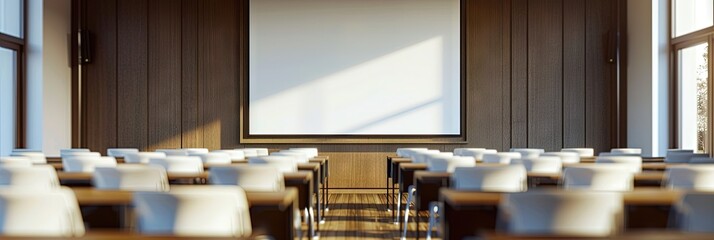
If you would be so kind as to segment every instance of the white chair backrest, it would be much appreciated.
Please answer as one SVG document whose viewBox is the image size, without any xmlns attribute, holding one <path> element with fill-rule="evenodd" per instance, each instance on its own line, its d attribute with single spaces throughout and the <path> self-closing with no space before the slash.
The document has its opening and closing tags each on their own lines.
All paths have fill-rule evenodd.
<svg viewBox="0 0 714 240">
<path fill-rule="evenodd" d="M 560 173 L 562 170 L 562 161 L 560 157 L 556 156 L 542 156 L 537 158 L 523 159 L 524 158 L 516 159 L 512 159 L 510 164 L 519 164 L 524 166 L 527 172 L 538 173 Z"/>
<path fill-rule="evenodd" d="M 139 150 L 135 148 L 110 148 L 108 149 L 107 150 L 107 155 L 110 156 L 117 158 L 115 157 L 120 157 L 124 158 L 128 153 L 135 153 L 139 152 Z"/>
<path fill-rule="evenodd" d="M 15 156 L 28 157 L 33 164 L 45 164 L 47 163 L 45 154 L 41 152 L 17 152 L 13 151 L 10 156 Z"/>
<path fill-rule="evenodd" d="M 92 182 L 95 188 L 102 189 L 124 190 L 137 191 L 167 191 L 169 187 L 167 174 L 163 167 L 154 165 L 120 165 L 113 167 L 97 167 L 93 175 Z"/>
<path fill-rule="evenodd" d="M 0 235 L 11 236 L 62 237 L 79 237 L 84 235 L 85 231 L 83 220 L 74 192 L 68 188 L 64 187 L 57 187 L 59 188 L 42 190 L 32 189 L 24 189 L 6 188 L 0 189 L 0 220 Z"/>
<path fill-rule="evenodd" d="M 270 155 L 272 156 L 252 157 L 248 159 L 249 164 L 267 164 L 271 166 L 276 167 L 279 171 L 283 173 L 288 172 L 297 172 L 297 167 L 298 161 L 295 157 L 291 156 L 276 156 Z"/>
<path fill-rule="evenodd" d="M 138 152 L 134 153 L 129 153 L 124 156 L 124 162 L 127 163 L 142 163 L 144 164 L 149 163 L 149 159 L 156 158 L 162 158 L 167 157 L 165 153 L 163 152 Z"/>
<path fill-rule="evenodd" d="M 166 192 L 134 192 L 133 204 L 136 210 L 138 231 L 144 234 L 152 234 L 199 237 L 249 237 L 252 233 L 249 208 L 244 190 L 237 186 L 177 186 Z"/>
<path fill-rule="evenodd" d="M 75 156 L 73 157 L 62 158 L 63 171 L 68 172 L 94 172 L 95 167 L 113 167 L 117 166 L 116 158 L 112 157 L 86 156 Z"/>
<path fill-rule="evenodd" d="M 709 192 L 690 192 L 685 194 L 674 207 L 676 211 L 676 223 L 681 231 L 690 232 L 706 232 L 710 233 L 714 232 L 714 203 L 714 194 Z"/>
<path fill-rule="evenodd" d="M 454 189 L 496 192 L 518 192 L 527 190 L 527 173 L 524 167 L 520 165 L 482 165 L 474 167 L 456 167 L 452 176 L 452 185 Z"/>
<path fill-rule="evenodd" d="M 190 155 L 193 154 L 198 154 L 209 153 L 209 150 L 206 148 L 181 148 L 184 150 Z"/>
<path fill-rule="evenodd" d="M 264 165 L 248 164 L 250 165 L 230 166 L 219 166 L 210 168 L 210 173 L 209 183 L 217 185 L 237 185 L 247 191 L 272 192 L 283 191 L 285 187 L 283 174 L 276 167 L 268 165 Z"/>
<path fill-rule="evenodd" d="M 190 153 L 189 156 L 195 156 L 200 157 L 204 164 L 230 164 L 232 161 L 230 156 L 226 153 L 212 152 L 208 152 L 210 153 Z"/>
<path fill-rule="evenodd" d="M 101 154 L 98 152 L 92 152 L 78 151 L 74 152 L 70 151 L 71 152 L 66 152 L 61 154 L 61 158 L 76 157 L 80 156 L 97 157 L 101 157 Z"/>
<path fill-rule="evenodd" d="M 270 156 L 268 148 L 244 148 L 241 150 L 254 151 L 257 155 L 258 156 Z"/>
<path fill-rule="evenodd" d="M 567 167 L 563 170 L 562 180 L 564 189 L 581 189 L 595 191 L 630 191 L 633 187 L 634 174 L 629 166 L 618 164 L 585 164 L 577 166 Z"/>
<path fill-rule="evenodd" d="M 473 157 L 459 156 L 433 156 L 427 159 L 427 170 L 435 172 L 453 172 L 456 167 L 474 167 L 477 163 Z"/>
<path fill-rule="evenodd" d="M 414 155 L 421 153 L 432 153 L 441 152 L 438 150 L 432 150 L 425 148 L 410 148 L 406 149 L 402 149 L 402 153 L 399 156 L 407 158 L 412 158 L 413 160 Z"/>
<path fill-rule="evenodd" d="M 305 152 L 292 150 L 280 150 L 282 151 L 272 153 L 271 156 L 290 156 L 295 158 L 298 162 L 299 163 L 308 163 L 310 158 Z"/>
<path fill-rule="evenodd" d="M 258 154 L 257 150 L 253 149 L 236 149 L 234 150 L 242 151 L 246 159 L 253 157 L 257 157 L 258 155 Z"/>
<path fill-rule="evenodd" d="M 487 150 L 484 148 L 456 148 L 452 151 L 455 157 L 456 156 L 464 156 L 463 153 L 463 152 L 467 150 L 476 151 L 480 151 Z"/>
<path fill-rule="evenodd" d="M 450 157 L 454 156 L 453 153 L 449 152 L 429 152 L 427 153 L 419 153 L 415 154 L 412 158 L 413 163 L 427 163 L 427 159 L 431 158 L 432 157 Z"/>
<path fill-rule="evenodd" d="M 165 157 L 153 158 L 149 159 L 148 164 L 158 165 L 164 168 L 167 173 L 179 173 L 194 174 L 203 173 L 204 169 L 203 161 L 199 157 L 193 156 L 169 156 Z"/>
<path fill-rule="evenodd" d="M 562 151 L 560 152 L 572 152 L 576 153 L 581 157 L 594 157 L 594 149 L 592 148 L 564 148 L 560 150 Z"/>
<path fill-rule="evenodd" d="M 156 149 L 155 152 L 160 152 L 164 153 L 167 156 L 188 156 L 189 153 L 188 150 L 184 149 Z"/>
<path fill-rule="evenodd" d="M 15 148 L 17 149 L 13 149 L 12 152 L 34 152 L 41 153 L 42 151 L 38 149 L 33 149 L 19 148 Z"/>
<path fill-rule="evenodd" d="M 300 151 L 305 153 L 307 154 L 309 158 L 313 158 L 318 156 L 319 155 L 318 150 L 317 148 L 289 148 L 288 150 L 296 151 Z"/>
<path fill-rule="evenodd" d="M 602 164 L 617 164 L 625 166 L 629 169 L 634 173 L 638 173 L 642 171 L 642 158 L 639 156 L 620 156 L 613 155 L 609 156 L 600 156 L 595 159 L 595 163 Z"/>
<path fill-rule="evenodd" d="M 697 164 L 699 165 L 675 166 L 667 167 L 664 178 L 664 186 L 668 188 L 702 191 L 714 191 L 714 165 L 704 164 Z"/>
<path fill-rule="evenodd" d="M 0 186 L 19 187 L 25 189 L 36 189 L 40 190 L 60 188 L 59 180 L 55 168 L 49 165 L 36 165 L 38 166 L 22 167 L 0 167 Z"/>
<path fill-rule="evenodd" d="M 579 154 L 574 152 L 548 152 L 544 153 L 541 153 L 540 156 L 556 156 L 561 158 L 562 162 L 567 164 L 574 163 L 579 163 L 581 158 Z"/>
<path fill-rule="evenodd" d="M 689 163 L 694 164 L 714 164 L 714 158 L 709 157 L 707 154 L 697 154 L 689 160 Z M 700 156 L 695 156 L 698 155 Z"/>
<path fill-rule="evenodd" d="M 634 154 L 641 155 L 641 148 L 614 148 L 612 149 L 611 149 L 610 153 L 615 154 Z"/>
<path fill-rule="evenodd" d="M 516 152 L 521 153 L 522 158 L 533 158 L 538 157 L 541 153 L 545 153 L 545 151 L 544 149 L 532 148 L 512 148 L 511 147 L 510 152 Z"/>
<path fill-rule="evenodd" d="M 63 157 L 67 154 L 82 152 L 92 152 L 88 149 L 84 148 L 70 148 L 68 149 L 60 149 L 60 157 Z M 70 156 L 70 155 L 66 155 L 68 156 Z M 73 154 L 72 156 L 74 156 Z"/>
<path fill-rule="evenodd" d="M 606 236 L 616 234 L 622 226 L 623 202 L 621 194 L 613 192 L 560 191 L 530 191 L 522 193 L 512 193 L 505 195 L 501 202 L 500 213 L 509 219 L 508 232 L 516 234 L 553 235 L 584 236 Z"/>
<path fill-rule="evenodd" d="M 228 154 L 232 162 L 245 162 L 246 160 L 246 158 L 244 152 L 239 150 L 227 150 L 223 149 L 225 150 L 214 150 L 210 152 L 220 153 L 224 153 Z"/>
<path fill-rule="evenodd" d="M 427 148 L 397 148 L 396 153 L 398 157 L 409 157 L 408 155 L 411 151 L 418 150 L 427 150 Z"/>
<path fill-rule="evenodd" d="M 527 158 L 522 156 L 520 152 L 500 152 L 496 153 L 489 153 L 483 154 L 482 162 L 485 163 L 509 164 L 510 164 L 511 160 L 514 159 L 523 158 Z"/>
<path fill-rule="evenodd" d="M 692 150 L 676 149 L 672 149 L 668 150 L 665 157 L 664 162 L 669 163 L 685 163 L 689 162 L 691 158 L 692 158 L 696 155 L 695 154 Z"/>
<path fill-rule="evenodd" d="M 0 166 L 5 167 L 11 166 L 14 167 L 29 167 L 33 165 L 32 161 L 31 161 L 30 157 L 18 156 L 10 156 L 6 157 L 0 157 Z"/>
<path fill-rule="evenodd" d="M 483 155 L 486 154 L 492 154 L 497 153 L 497 150 L 493 149 L 481 149 L 483 150 L 475 149 L 464 149 L 460 151 L 460 156 L 468 156 L 473 157 L 478 161 L 482 161 L 483 159 Z"/>
</svg>

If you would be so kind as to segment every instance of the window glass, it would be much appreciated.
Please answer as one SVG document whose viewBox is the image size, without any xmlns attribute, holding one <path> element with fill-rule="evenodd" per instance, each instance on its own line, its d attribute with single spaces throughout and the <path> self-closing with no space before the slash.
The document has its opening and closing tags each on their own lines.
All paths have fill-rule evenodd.
<svg viewBox="0 0 714 240">
<path fill-rule="evenodd" d="M 5 34 L 20 38 L 23 38 L 23 4 L 24 0 L 0 0 L 0 32 Z"/>
<path fill-rule="evenodd" d="M 0 47 L 0 156 L 8 156 L 14 147 L 15 149 L 16 129 L 16 105 L 17 73 L 17 53 L 12 50 Z"/>
<path fill-rule="evenodd" d="M 680 137 L 680 147 L 684 149 L 693 149 L 702 152 L 706 152 L 708 128 L 707 124 L 708 116 L 708 43 L 701 44 L 682 49 L 678 51 L 679 65 L 678 69 L 679 85 Z"/>
<path fill-rule="evenodd" d="M 673 0 L 673 16 L 672 31 L 675 38 L 713 25 L 714 21 L 714 1 L 710 0 Z"/>
</svg>

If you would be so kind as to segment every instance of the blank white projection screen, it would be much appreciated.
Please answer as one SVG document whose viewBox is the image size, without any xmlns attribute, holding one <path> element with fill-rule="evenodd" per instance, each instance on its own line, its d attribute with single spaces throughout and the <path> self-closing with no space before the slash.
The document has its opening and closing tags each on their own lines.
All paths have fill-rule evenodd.
<svg viewBox="0 0 714 240">
<path fill-rule="evenodd" d="M 459 135 L 461 131 L 460 68 L 460 0 L 251 0 L 249 14 L 249 83 L 248 130 L 250 135 Z"/>
</svg>

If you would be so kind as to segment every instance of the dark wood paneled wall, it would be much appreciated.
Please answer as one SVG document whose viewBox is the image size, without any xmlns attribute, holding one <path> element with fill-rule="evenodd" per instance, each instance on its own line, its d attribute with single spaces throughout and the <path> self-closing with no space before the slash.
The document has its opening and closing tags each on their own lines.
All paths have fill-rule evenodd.
<svg viewBox="0 0 714 240">
<path fill-rule="evenodd" d="M 144 149 L 183 147 L 231 148 L 240 147 L 239 138 L 239 78 L 243 76 L 247 36 L 246 17 L 247 0 L 80 0 L 83 7 L 81 14 L 83 28 L 93 33 L 94 47 L 93 62 L 82 66 L 83 99 L 82 146 L 101 151 L 109 147 L 136 147 Z M 616 62 L 617 6 L 621 0 L 463 0 L 465 42 L 463 52 L 466 63 L 467 144 L 419 145 L 448 151 L 456 147 L 485 147 L 506 150 L 512 147 L 538 147 L 553 151 L 565 147 L 592 147 L 601 152 L 615 146 L 616 77 Z M 357 188 L 383 187 L 385 183 L 381 177 L 384 171 L 383 159 L 385 154 L 403 146 L 398 144 L 316 145 L 324 152 L 333 152 L 333 187 Z M 275 149 L 292 146 L 285 144 L 261 145 Z"/>
</svg>

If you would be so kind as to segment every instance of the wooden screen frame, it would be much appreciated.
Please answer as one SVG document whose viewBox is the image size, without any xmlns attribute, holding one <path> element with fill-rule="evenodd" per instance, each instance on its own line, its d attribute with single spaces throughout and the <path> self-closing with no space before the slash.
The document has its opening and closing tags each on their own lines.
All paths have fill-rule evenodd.
<svg viewBox="0 0 714 240">
<path fill-rule="evenodd" d="M 467 87 L 466 74 L 466 35 L 464 3 L 465 0 L 460 0 L 460 95 L 460 133 L 457 135 L 346 135 L 252 135 L 249 131 L 249 80 L 249 59 L 248 55 L 249 49 L 249 41 L 247 40 L 249 35 L 249 1 L 244 1 L 245 7 L 242 8 L 242 34 L 245 39 L 242 44 L 244 50 L 240 55 L 243 71 L 239 78 L 239 84 L 241 91 L 239 102 L 239 142 L 242 144 L 259 144 L 292 143 L 315 144 L 402 144 L 413 143 L 436 144 L 462 144 L 467 143 L 466 135 L 467 135 L 466 127 L 467 111 L 466 91 Z"/>
</svg>

